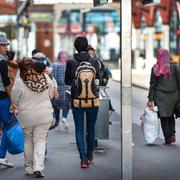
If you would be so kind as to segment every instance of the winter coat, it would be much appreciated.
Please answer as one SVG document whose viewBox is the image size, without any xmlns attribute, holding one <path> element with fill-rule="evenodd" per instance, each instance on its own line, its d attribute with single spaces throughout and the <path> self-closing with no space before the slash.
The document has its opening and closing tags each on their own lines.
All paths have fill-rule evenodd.
<svg viewBox="0 0 180 180">
<path fill-rule="evenodd" d="M 179 99 L 180 81 L 180 71 L 179 67 L 176 66 L 176 64 L 170 64 L 171 74 L 172 72 L 172 77 L 169 76 L 165 78 L 162 76 L 156 77 L 153 72 L 152 70 L 151 72 L 150 87 L 149 92 L 148 99 L 154 101 L 155 105 L 157 105 L 159 112 L 159 116 L 162 117 L 169 117 L 173 115 L 174 109 L 176 104 Z"/>
<path fill-rule="evenodd" d="M 16 77 L 16 80 L 11 93 L 12 102 L 18 105 L 18 109 L 19 115 L 20 120 L 19 121 L 23 128 L 25 128 L 33 126 L 50 122 L 52 122 L 53 118 L 53 110 L 52 105 L 50 100 L 53 96 L 54 91 L 54 87 L 52 82 L 48 75 L 45 75 L 48 83 L 49 88 L 40 93 L 35 92 L 31 90 L 28 87 L 23 81 L 20 77 Z"/>
<path fill-rule="evenodd" d="M 57 83 L 58 88 L 59 98 L 57 100 L 55 99 L 52 100 L 53 106 L 54 106 L 59 109 L 63 108 L 65 106 L 69 106 L 69 101 L 68 97 L 66 93 L 66 90 L 70 90 L 70 86 L 66 85 L 64 81 L 65 75 L 66 64 L 62 64 L 56 63 L 52 65 L 53 70 L 53 74 L 55 79 Z"/>
</svg>

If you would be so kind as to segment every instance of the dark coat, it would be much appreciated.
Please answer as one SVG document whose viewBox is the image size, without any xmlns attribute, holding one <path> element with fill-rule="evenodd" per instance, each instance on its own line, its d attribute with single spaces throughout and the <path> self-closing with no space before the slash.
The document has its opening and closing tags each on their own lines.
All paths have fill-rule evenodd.
<svg viewBox="0 0 180 180">
<path fill-rule="evenodd" d="M 65 83 L 66 85 L 70 85 L 71 87 L 71 95 L 73 99 L 73 92 L 72 94 L 73 88 L 73 83 L 75 79 L 75 73 L 79 64 L 83 61 L 85 61 L 91 63 L 91 65 L 95 68 L 96 72 L 96 79 L 100 79 L 100 71 L 99 64 L 97 60 L 97 59 L 91 57 L 89 54 L 85 53 L 78 53 L 80 54 L 75 54 L 73 59 L 68 60 L 66 65 L 65 78 Z"/>
<path fill-rule="evenodd" d="M 170 64 L 171 74 L 172 72 L 172 78 L 169 77 L 169 76 L 165 78 L 162 76 L 156 77 L 152 71 L 151 73 L 150 86 L 148 98 L 149 100 L 153 100 L 156 105 L 157 105 L 159 112 L 160 117 L 169 117 L 173 115 L 174 109 L 176 104 L 179 99 L 180 81 L 180 71 L 179 67 L 175 64 Z"/>
</svg>

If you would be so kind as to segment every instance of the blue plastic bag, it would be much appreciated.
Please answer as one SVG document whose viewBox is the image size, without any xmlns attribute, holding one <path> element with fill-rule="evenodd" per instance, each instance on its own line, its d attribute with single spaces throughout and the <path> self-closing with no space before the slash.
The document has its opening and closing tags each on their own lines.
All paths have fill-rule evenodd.
<svg viewBox="0 0 180 180">
<path fill-rule="evenodd" d="M 10 129 L 6 130 L 3 132 L 7 139 L 7 151 L 11 154 L 18 154 L 23 152 L 24 150 L 24 135 L 22 127 L 20 125 L 16 119 L 16 122 Z"/>
</svg>

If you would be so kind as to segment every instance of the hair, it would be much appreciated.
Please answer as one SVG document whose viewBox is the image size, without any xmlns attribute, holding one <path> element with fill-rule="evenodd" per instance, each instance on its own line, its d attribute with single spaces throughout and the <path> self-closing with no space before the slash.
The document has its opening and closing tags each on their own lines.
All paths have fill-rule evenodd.
<svg viewBox="0 0 180 180">
<path fill-rule="evenodd" d="M 46 69 L 46 65 L 44 63 L 40 62 L 35 62 L 34 66 L 37 73 L 41 73 Z"/>
<path fill-rule="evenodd" d="M 36 49 L 35 48 L 32 52 L 32 56 L 33 56 L 37 53 L 42 52 L 40 50 Z"/>
<path fill-rule="evenodd" d="M 87 38 L 83 36 L 80 36 L 76 38 L 74 42 L 74 46 L 78 53 L 83 52 L 83 51 L 87 52 L 88 48 L 88 42 Z"/>
</svg>

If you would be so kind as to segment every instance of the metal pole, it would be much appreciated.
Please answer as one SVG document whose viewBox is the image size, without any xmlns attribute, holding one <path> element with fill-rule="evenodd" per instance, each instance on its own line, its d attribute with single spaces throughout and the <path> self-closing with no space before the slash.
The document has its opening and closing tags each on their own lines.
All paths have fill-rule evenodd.
<svg viewBox="0 0 180 180">
<path fill-rule="evenodd" d="M 132 15 L 131 9 L 132 7 L 131 0 L 121 0 L 121 144 L 121 176 L 121 180 L 132 180 L 132 132 L 131 111 L 131 101 L 132 95 L 131 90 L 132 92 L 131 85 L 131 44 L 132 18 L 131 13 Z"/>
</svg>

